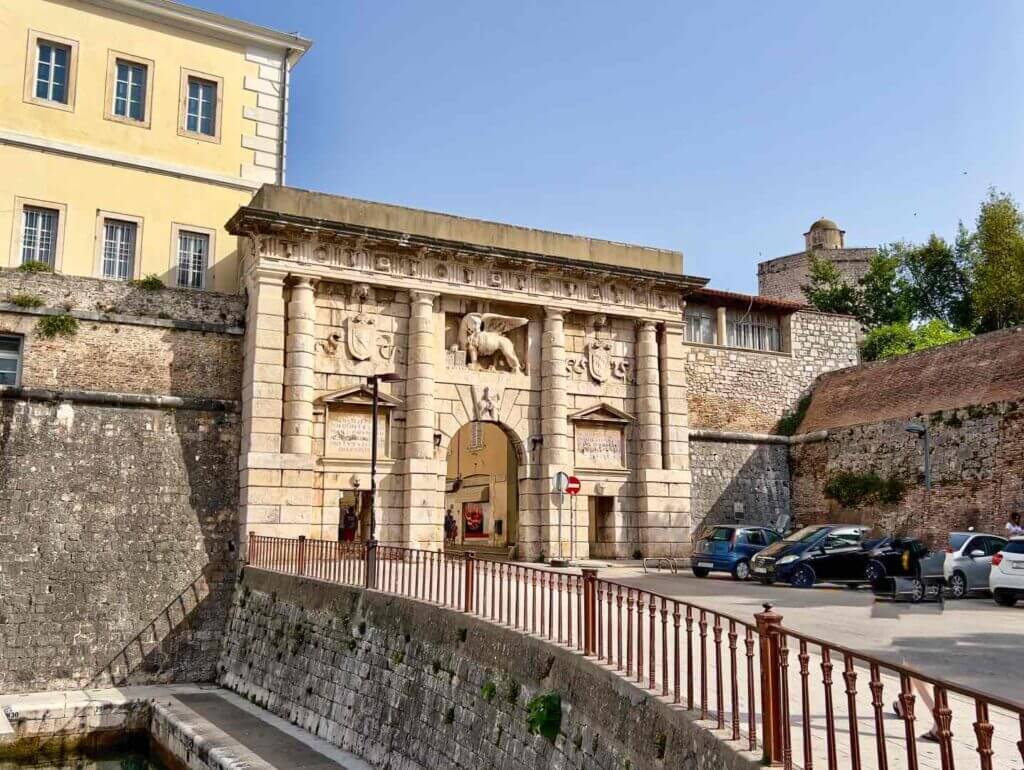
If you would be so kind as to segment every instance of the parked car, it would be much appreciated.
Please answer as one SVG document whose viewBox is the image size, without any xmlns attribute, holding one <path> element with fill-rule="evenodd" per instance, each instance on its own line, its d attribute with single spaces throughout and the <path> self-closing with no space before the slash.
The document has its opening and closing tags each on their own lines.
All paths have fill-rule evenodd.
<svg viewBox="0 0 1024 770">
<path fill-rule="evenodd" d="M 989 581 L 989 587 L 996 602 L 1003 606 L 1013 606 L 1018 600 L 1024 600 L 1024 537 L 1015 537 L 1008 541 L 1001 551 L 992 557 L 992 565 Z"/>
<path fill-rule="evenodd" d="M 945 551 L 932 551 L 922 541 L 907 537 L 894 536 L 883 539 L 869 551 L 865 573 L 870 581 L 873 592 L 877 596 L 898 601 L 920 602 L 926 600 L 942 601 L 945 583 L 943 570 L 945 558 Z"/>
<path fill-rule="evenodd" d="M 871 529 L 863 526 L 824 524 L 805 527 L 761 551 L 751 562 L 752 575 L 766 585 L 781 580 L 797 587 L 811 587 L 817 582 L 843 583 L 854 586 L 869 582 L 867 571 L 870 550 L 881 541 L 865 539 Z"/>
<path fill-rule="evenodd" d="M 954 532 L 949 535 L 944 568 L 944 574 L 951 598 L 960 599 L 973 592 L 989 590 L 989 577 L 991 570 L 993 556 L 1003 549 L 1007 542 L 1005 538 L 987 533 L 965 532 Z"/>
<path fill-rule="evenodd" d="M 737 580 L 747 580 L 750 576 L 750 560 L 758 552 L 780 539 L 780 535 L 768 527 L 736 525 L 717 525 L 707 529 L 696 543 L 692 557 L 692 572 L 696 577 L 703 578 L 713 571 L 728 572 Z"/>
</svg>

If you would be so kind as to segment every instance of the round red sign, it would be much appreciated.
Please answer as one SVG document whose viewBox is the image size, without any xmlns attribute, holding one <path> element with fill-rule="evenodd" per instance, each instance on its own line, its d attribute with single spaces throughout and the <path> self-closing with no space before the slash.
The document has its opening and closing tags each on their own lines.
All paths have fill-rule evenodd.
<svg viewBox="0 0 1024 770">
<path fill-rule="evenodd" d="M 581 488 L 581 484 L 579 478 L 574 476 L 569 476 L 565 491 L 570 495 L 575 495 L 579 493 Z"/>
</svg>

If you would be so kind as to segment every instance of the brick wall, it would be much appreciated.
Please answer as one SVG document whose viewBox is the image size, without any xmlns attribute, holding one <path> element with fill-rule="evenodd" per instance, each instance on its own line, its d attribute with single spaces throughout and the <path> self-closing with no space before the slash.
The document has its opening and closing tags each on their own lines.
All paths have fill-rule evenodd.
<svg viewBox="0 0 1024 770">
<path fill-rule="evenodd" d="M 690 427 L 737 431 L 772 432 L 780 417 L 792 407 L 822 373 L 857 363 L 858 324 L 854 318 L 801 310 L 790 317 L 792 353 L 766 353 L 713 346 L 688 345 L 686 368 L 689 393 Z"/>
<path fill-rule="evenodd" d="M 802 432 L 867 423 L 957 408 L 1024 399 L 1024 327 L 1016 327 L 885 361 L 869 363 L 824 375 L 816 385 L 813 398 L 801 428 Z"/>
<path fill-rule="evenodd" d="M 0 693 L 136 682 L 209 680 L 213 677 L 235 566 L 233 544 L 237 507 L 238 418 L 235 414 L 41 402 L 0 399 L 0 610 Z"/>
</svg>

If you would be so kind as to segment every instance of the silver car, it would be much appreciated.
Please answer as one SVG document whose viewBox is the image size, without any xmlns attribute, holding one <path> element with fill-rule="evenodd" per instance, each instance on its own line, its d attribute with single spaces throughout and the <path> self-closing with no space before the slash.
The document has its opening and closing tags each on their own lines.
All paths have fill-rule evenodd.
<svg viewBox="0 0 1024 770">
<path fill-rule="evenodd" d="M 993 556 L 1004 548 L 1007 542 L 1005 538 L 985 533 L 969 532 L 954 532 L 949 535 L 944 566 L 944 576 L 952 598 L 959 599 L 966 597 L 970 592 L 989 591 L 989 579 Z"/>
</svg>

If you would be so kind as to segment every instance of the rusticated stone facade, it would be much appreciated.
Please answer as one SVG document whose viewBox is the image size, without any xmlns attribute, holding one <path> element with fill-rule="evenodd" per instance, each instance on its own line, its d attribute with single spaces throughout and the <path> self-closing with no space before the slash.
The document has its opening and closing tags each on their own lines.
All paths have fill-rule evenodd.
<svg viewBox="0 0 1024 770">
<path fill-rule="evenodd" d="M 821 374 L 856 364 L 859 327 L 855 318 L 803 310 L 792 314 L 783 333 L 789 335 L 789 349 L 776 353 L 692 344 L 686 346 L 686 373 L 691 427 L 721 430 L 772 433 L 779 419 L 793 408 Z"/>
<path fill-rule="evenodd" d="M 689 714 L 643 692 L 593 662 L 564 649 L 465 614 L 397 597 L 247 568 L 235 598 L 224 651 L 220 684 L 379 767 L 394 770 L 452 770 L 459 768 L 610 770 L 674 767 L 702 770 L 754 770 L 760 758 L 737 750 L 736 742 L 724 742 L 692 720 Z M 526 704 L 543 693 L 560 696 L 561 723 L 553 740 L 529 732 Z"/>
</svg>

